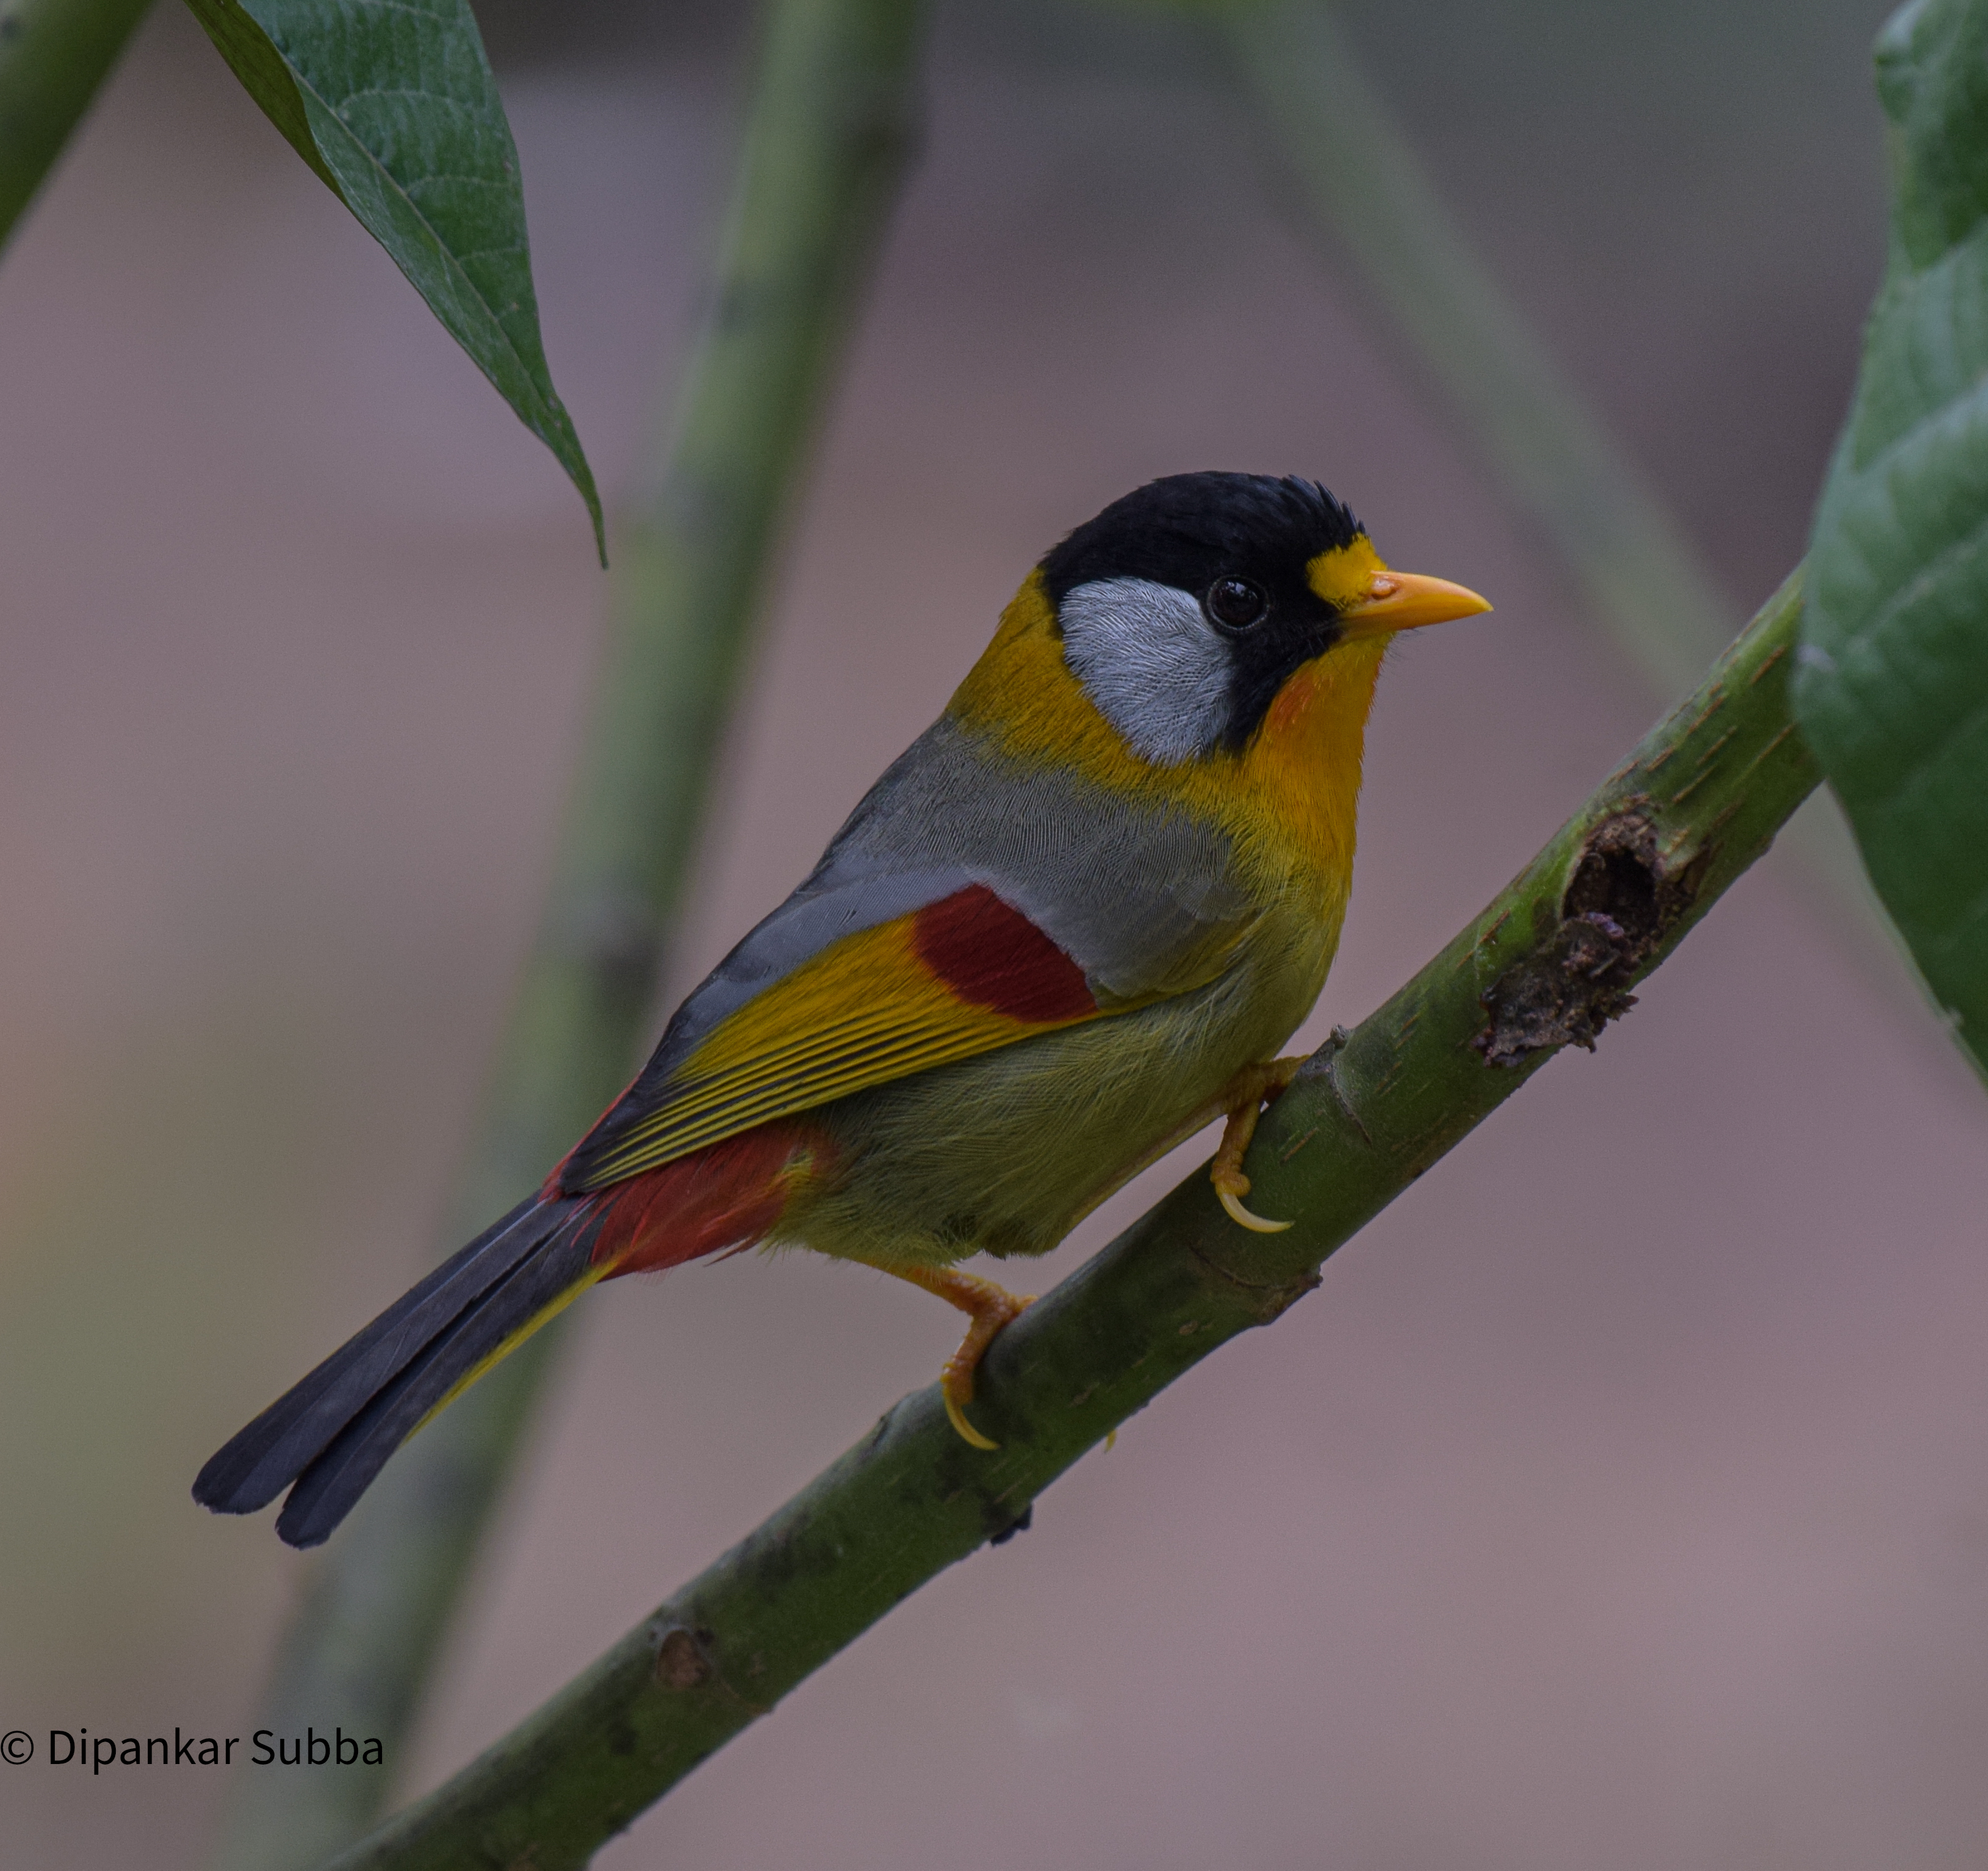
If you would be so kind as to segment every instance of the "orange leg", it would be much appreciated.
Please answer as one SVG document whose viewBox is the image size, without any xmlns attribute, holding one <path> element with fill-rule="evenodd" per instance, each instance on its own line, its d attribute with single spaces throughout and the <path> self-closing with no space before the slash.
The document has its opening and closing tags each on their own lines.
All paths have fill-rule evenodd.
<svg viewBox="0 0 1988 1871">
<path fill-rule="evenodd" d="M 1256 1232 L 1280 1232 L 1290 1226 L 1290 1222 L 1271 1220 L 1253 1213 L 1239 1199 L 1250 1191 L 1250 1181 L 1240 1167 L 1258 1124 L 1262 1108 L 1287 1090 L 1304 1061 L 1300 1057 L 1292 1057 L 1245 1067 L 1226 1088 L 1221 1101 L 1228 1114 L 1225 1133 L 1211 1165 L 1210 1178 L 1223 1208 L 1238 1224 Z"/>
<path fill-rule="evenodd" d="M 996 1334 L 1033 1302 L 1033 1296 L 1016 1296 L 987 1279 L 950 1268 L 891 1267 L 882 1269 L 933 1294 L 969 1314 L 972 1322 L 958 1348 L 942 1368 L 940 1383 L 948 1417 L 959 1435 L 976 1449 L 992 1450 L 999 1446 L 975 1429 L 964 1414 L 964 1406 L 973 1396 L 975 1371 Z"/>
</svg>

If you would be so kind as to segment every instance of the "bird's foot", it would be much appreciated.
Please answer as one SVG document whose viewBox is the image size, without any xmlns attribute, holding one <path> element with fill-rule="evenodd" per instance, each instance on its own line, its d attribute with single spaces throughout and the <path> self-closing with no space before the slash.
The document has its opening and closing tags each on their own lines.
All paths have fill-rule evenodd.
<svg viewBox="0 0 1988 1871">
<path fill-rule="evenodd" d="M 887 1270 L 941 1298 L 970 1315 L 971 1322 L 959 1347 L 942 1368 L 939 1385 L 948 1419 L 961 1437 L 975 1448 L 992 1450 L 999 1446 L 975 1428 L 965 1413 L 965 1406 L 972 1399 L 976 1369 L 996 1335 L 1033 1302 L 1034 1296 L 1016 1296 L 987 1279 L 950 1268 L 892 1268 Z"/>
<path fill-rule="evenodd" d="M 1283 1232 L 1292 1223 L 1266 1218 L 1253 1213 L 1240 1199 L 1249 1192 L 1251 1183 L 1240 1166 L 1256 1129 L 1262 1108 L 1288 1088 L 1304 1061 L 1300 1057 L 1291 1057 L 1245 1067 L 1226 1088 L 1223 1099 L 1228 1114 L 1224 1134 L 1210 1168 L 1210 1179 L 1222 1207 L 1236 1223 L 1254 1232 Z"/>
</svg>

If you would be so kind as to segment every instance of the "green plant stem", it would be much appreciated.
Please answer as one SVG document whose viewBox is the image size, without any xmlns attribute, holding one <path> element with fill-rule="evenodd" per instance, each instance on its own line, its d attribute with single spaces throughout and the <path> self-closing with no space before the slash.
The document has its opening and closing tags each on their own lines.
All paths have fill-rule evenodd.
<svg viewBox="0 0 1988 1871">
<path fill-rule="evenodd" d="M 1363 286 L 1491 470 L 1495 484 L 1540 527 L 1576 577 L 1594 615 L 1665 699 L 1684 692 L 1731 636 L 1740 620 L 1655 494 L 1534 334 L 1524 316 L 1472 252 L 1327 0 L 1224 0 L 1209 9 L 1237 73 L 1310 211 L 1344 250 Z"/>
<path fill-rule="evenodd" d="M 922 1583 L 983 1544 L 1026 1526 L 1034 1497 L 1112 1429 L 1227 1338 L 1273 1319 L 1320 1282 L 1320 1264 L 1568 1043 L 1584 1043 L 1755 858 L 1816 783 L 1817 770 L 1789 714 L 1787 684 L 1800 601 L 1791 578 L 1695 693 L 1656 729 L 1492 905 L 1356 1032 L 1335 1035 L 1264 1119 L 1249 1160 L 1253 1207 L 1297 1223 L 1281 1235 L 1249 1234 L 1228 1221 L 1199 1172 L 1001 1334 L 982 1368 L 974 1412 L 999 1450 L 972 1450 L 948 1426 L 935 1386 L 900 1401 L 854 1448 L 480 1758 L 336 1862 L 336 1871 L 572 1871 L 647 1805 Z"/>
<path fill-rule="evenodd" d="M 504 1040 L 487 1109 L 445 1239 L 450 1248 L 537 1183 L 620 1088 L 635 1064 L 667 932 L 678 908 L 716 752 L 749 659 L 751 630 L 845 339 L 915 137 L 915 91 L 925 0 L 777 0 L 769 15 L 711 313 L 654 480 L 619 531 L 609 640 L 547 909 Z M 401 1756 L 420 1695 L 560 1338 L 556 1324 L 524 1345 L 397 1455 L 320 1564 L 282 1643 L 257 1724 L 288 1734 L 309 1726 L 382 1737 L 389 1763 Z M 387 1796 L 387 1768 L 335 1767 L 242 1775 L 216 1862 L 232 1871 L 279 1871 L 315 1864 L 364 1830 Z"/>
<path fill-rule="evenodd" d="M 150 0 L 0 0 L 0 249 L 10 235 L 150 5 Z"/>
<path fill-rule="evenodd" d="M 1499 490 L 1537 526 L 1576 579 L 1591 611 L 1661 701 L 1684 692 L 1737 627 L 1738 614 L 1665 506 L 1470 246 L 1327 0 L 1202 0 L 1232 69 L 1311 216 L 1343 251 L 1388 330 L 1447 407 Z M 1822 793 L 1790 829 L 1788 843 L 1818 888 L 1818 905 L 1894 990 L 1909 993 L 1895 946 L 1840 810 Z"/>
</svg>

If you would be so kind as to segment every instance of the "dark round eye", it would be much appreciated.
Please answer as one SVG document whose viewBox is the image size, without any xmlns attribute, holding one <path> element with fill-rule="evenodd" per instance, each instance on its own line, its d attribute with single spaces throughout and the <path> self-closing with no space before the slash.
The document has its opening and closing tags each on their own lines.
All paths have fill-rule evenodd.
<svg viewBox="0 0 1988 1871">
<path fill-rule="evenodd" d="M 1246 630 L 1261 621 L 1269 610 L 1269 600 L 1263 588 L 1250 580 L 1229 576 L 1216 580 L 1208 590 L 1204 602 L 1208 615 L 1221 628 L 1235 632 Z"/>
</svg>

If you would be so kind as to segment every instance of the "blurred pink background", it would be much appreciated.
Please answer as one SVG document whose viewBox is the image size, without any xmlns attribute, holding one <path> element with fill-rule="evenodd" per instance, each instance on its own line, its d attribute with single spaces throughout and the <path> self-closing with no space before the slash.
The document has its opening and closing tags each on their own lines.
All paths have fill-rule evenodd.
<svg viewBox="0 0 1988 1871">
<path fill-rule="evenodd" d="M 1988 1156 L 1981 1094 L 1894 967 L 1860 959 L 1771 858 L 1692 939 L 1595 1057 L 1559 1062 L 1328 1265 L 1321 1291 L 1219 1355 L 1040 1504 L 1032 1531 L 920 1593 L 600 1858 L 602 1866 L 1803 1869 L 1977 1866 L 1988 1849 Z M 431 1252 L 505 998 L 529 935 L 591 667 L 604 593 L 577 502 L 332 198 L 256 115 L 188 20 L 162 12 L 144 33 L 0 270 L 0 1728 L 240 1733 L 303 1572 L 265 1521 L 210 1519 L 190 1504 L 195 1467 L 283 1385 L 398 1293 Z M 930 144 L 884 259 L 735 734 L 671 980 L 680 993 L 789 887 L 884 762 L 936 712 L 1035 557 L 1107 500 L 1153 474 L 1199 466 L 1319 475 L 1354 505 L 1395 562 L 1469 582 L 1496 616 L 1405 645 L 1381 685 L 1353 912 L 1316 1030 L 1367 1013 L 1499 887 L 1658 711 L 1268 186 L 1246 138 L 1136 16 L 959 8 L 942 15 Z M 1797 557 L 1883 250 L 1879 125 L 1866 47 L 1882 8 L 1847 4 L 1663 11 L 1533 4 L 1355 12 L 1368 49 L 1473 232 L 1750 607 Z M 908 1289 L 806 1256 L 694 1269 L 591 1296 L 405 1775 L 418 1790 L 484 1745 L 840 1451 L 904 1389 L 930 1381 L 955 1327 Z M 604 482 L 621 486 L 666 407 L 729 157 L 737 51 L 724 32 L 637 32 L 620 16 L 505 66 L 554 370 Z M 185 1769 L 0 1768 L 10 1861 L 51 1870 L 201 1863 L 225 1788 Z M 1188 1155 L 1119 1197 L 1042 1270 L 1046 1286 L 1193 1162 Z"/>
</svg>

